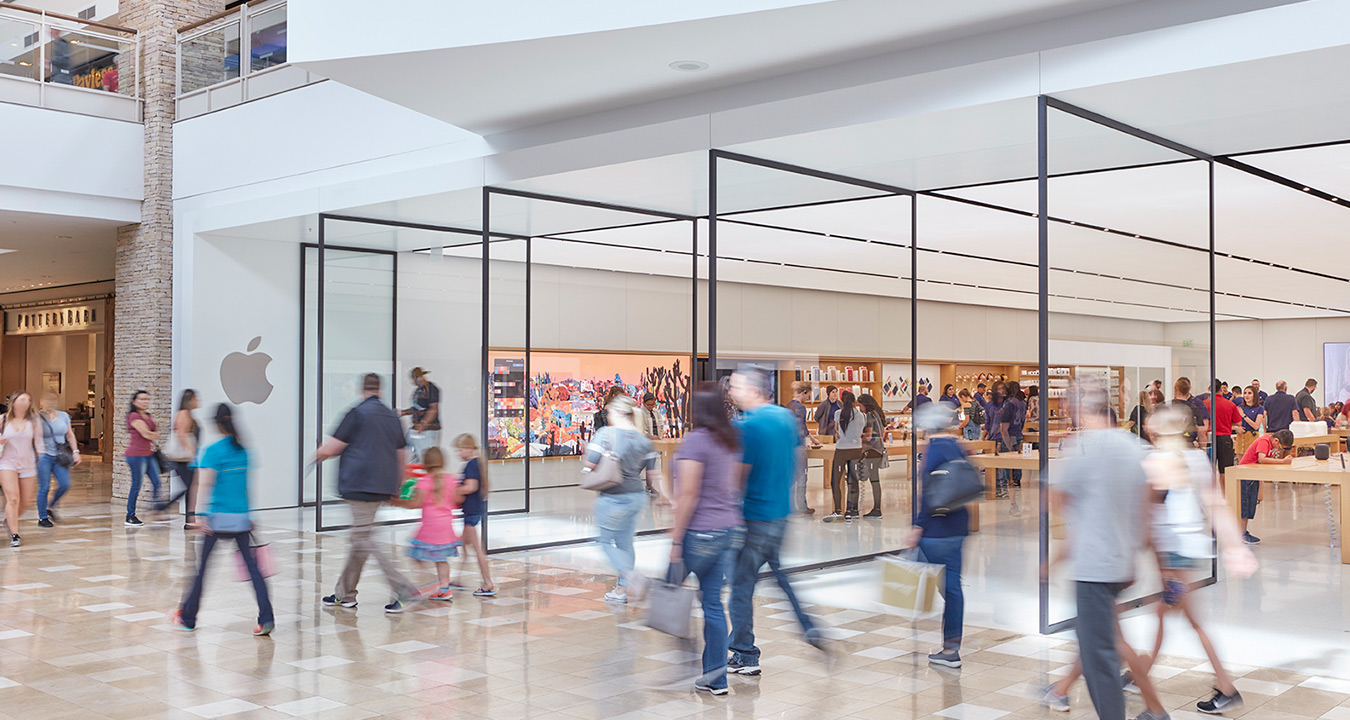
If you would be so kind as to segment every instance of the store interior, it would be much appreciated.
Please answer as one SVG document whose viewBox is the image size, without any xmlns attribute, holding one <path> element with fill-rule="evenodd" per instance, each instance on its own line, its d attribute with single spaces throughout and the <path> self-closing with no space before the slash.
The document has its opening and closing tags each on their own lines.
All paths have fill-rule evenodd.
<svg viewBox="0 0 1350 720">
<path fill-rule="evenodd" d="M 358 375 L 374 370 L 389 378 L 385 400 L 407 407 L 413 366 L 427 369 L 440 390 L 444 446 L 460 431 L 488 437 L 492 497 L 487 539 L 493 552 L 575 547 L 592 537 L 592 494 L 576 486 L 580 466 L 572 450 L 587 437 L 597 394 L 617 381 L 631 392 L 653 391 L 675 435 L 688 383 L 750 361 L 776 368 L 780 402 L 796 378 L 872 393 L 896 427 L 897 451 L 882 475 L 882 518 L 834 524 L 819 521 L 832 505 L 820 460 L 807 469 L 812 517 L 794 517 L 783 563 L 800 569 L 845 564 L 897 549 L 910 523 L 911 495 L 904 407 L 918 386 L 969 388 L 998 378 L 1035 386 L 1044 371 L 1040 443 L 1052 482 L 1059 439 L 1068 428 L 1061 396 L 1070 378 L 1096 377 L 1111 390 L 1116 415 L 1126 419 L 1147 383 L 1188 378 L 1199 395 L 1215 375 L 1236 386 L 1324 377 L 1323 344 L 1350 341 L 1346 292 L 1350 245 L 1338 236 L 1346 220 L 1345 144 L 1270 150 L 1252 146 L 1218 159 L 1066 104 L 1039 104 L 1034 98 L 804 134 L 717 151 L 676 155 L 510 183 L 486 194 L 475 188 L 352 208 L 340 214 L 260 224 L 197 236 L 198 247 L 253 273 L 273 273 L 257 303 L 301 296 L 299 361 L 285 372 L 300 390 L 299 407 L 276 423 L 277 459 L 278 481 L 269 507 L 300 508 L 300 523 L 325 530 L 344 525 L 332 471 L 306 466 L 307 452 L 353 402 Z M 1025 471 L 1019 498 L 983 501 L 976 564 L 981 586 L 1040 610 L 1042 629 L 1072 619 L 1073 605 L 1061 581 L 1040 582 L 1034 568 L 1064 535 L 1039 472 Z M 1259 516 L 1253 528 L 1298 525 L 1302 563 L 1329 539 L 1311 490 L 1295 490 L 1284 507 L 1299 517 Z M 670 525 L 670 509 L 656 501 L 642 516 L 638 532 L 652 534 Z M 1156 581 L 1130 589 L 1132 600 L 1155 593 Z M 265 256 L 277 260 L 262 271 L 244 259 Z M 201 299 L 222 290 L 201 276 Z M 1041 151 L 1045 156 L 1045 192 L 1038 192 Z M 409 517 L 391 508 L 390 523 Z"/>
</svg>

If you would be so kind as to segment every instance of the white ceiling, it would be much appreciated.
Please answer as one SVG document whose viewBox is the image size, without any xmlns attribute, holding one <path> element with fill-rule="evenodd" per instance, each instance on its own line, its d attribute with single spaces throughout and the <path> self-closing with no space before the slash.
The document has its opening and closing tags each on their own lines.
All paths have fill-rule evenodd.
<svg viewBox="0 0 1350 720">
<path fill-rule="evenodd" d="M 4 293 L 112 279 L 114 275 L 117 222 L 31 213 L 0 211 L 0 293 Z"/>
<path fill-rule="evenodd" d="M 596 32 L 577 33 L 512 42 L 448 46 L 437 49 L 300 62 L 313 72 L 482 135 L 761 79 L 1131 3 L 1134 0 L 968 0 L 958 3 L 935 3 L 924 0 L 836 0 L 789 7 Z M 709 65 L 703 72 L 681 72 L 668 67 L 673 61 L 696 60 Z M 396 14 L 399 23 L 416 21 Z M 428 92 L 428 82 L 434 82 L 436 92 Z"/>
</svg>

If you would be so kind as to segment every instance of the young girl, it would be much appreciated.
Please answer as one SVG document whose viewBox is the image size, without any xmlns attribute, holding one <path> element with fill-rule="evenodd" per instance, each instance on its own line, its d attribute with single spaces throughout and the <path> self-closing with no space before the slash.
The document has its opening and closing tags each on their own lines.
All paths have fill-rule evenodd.
<svg viewBox="0 0 1350 720">
<path fill-rule="evenodd" d="M 470 434 L 462 434 L 456 437 L 454 444 L 459 457 L 465 463 L 458 491 L 464 518 L 463 541 L 467 548 L 471 548 L 477 557 L 482 583 L 473 594 L 480 597 L 496 596 L 495 586 L 491 578 L 489 565 L 478 529 L 486 514 L 486 500 L 489 487 L 486 466 L 482 463 L 480 450 L 476 438 Z M 468 562 L 466 550 L 463 562 Z"/>
<path fill-rule="evenodd" d="M 452 597 L 448 559 L 458 556 L 459 539 L 454 530 L 453 515 L 456 505 L 456 490 L 451 486 L 450 477 L 444 470 L 443 452 L 437 447 L 429 447 L 422 453 L 422 463 L 427 473 L 416 482 L 411 499 L 398 503 L 405 507 L 422 509 L 421 524 L 411 542 L 408 553 L 411 558 L 420 562 L 433 562 L 436 566 L 439 584 L 424 595 L 431 600 L 450 601 Z"/>
</svg>

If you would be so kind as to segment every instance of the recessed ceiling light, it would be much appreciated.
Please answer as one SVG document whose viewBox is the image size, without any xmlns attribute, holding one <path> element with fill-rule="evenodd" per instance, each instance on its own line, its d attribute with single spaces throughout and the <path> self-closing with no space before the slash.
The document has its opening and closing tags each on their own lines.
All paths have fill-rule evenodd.
<svg viewBox="0 0 1350 720">
<path fill-rule="evenodd" d="M 669 67 L 674 70 L 686 72 L 696 72 L 708 69 L 709 65 L 704 62 L 692 60 L 683 60 L 670 63 Z"/>
</svg>

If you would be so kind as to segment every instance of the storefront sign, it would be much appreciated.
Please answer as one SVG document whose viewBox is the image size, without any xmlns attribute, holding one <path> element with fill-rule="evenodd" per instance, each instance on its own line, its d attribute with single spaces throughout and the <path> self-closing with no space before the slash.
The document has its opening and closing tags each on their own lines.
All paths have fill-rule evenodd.
<svg viewBox="0 0 1350 720">
<path fill-rule="evenodd" d="M 5 312 L 5 333 L 13 335 L 38 335 L 77 332 L 92 332 L 104 329 L 103 302 L 68 305 L 27 308 Z"/>
</svg>

